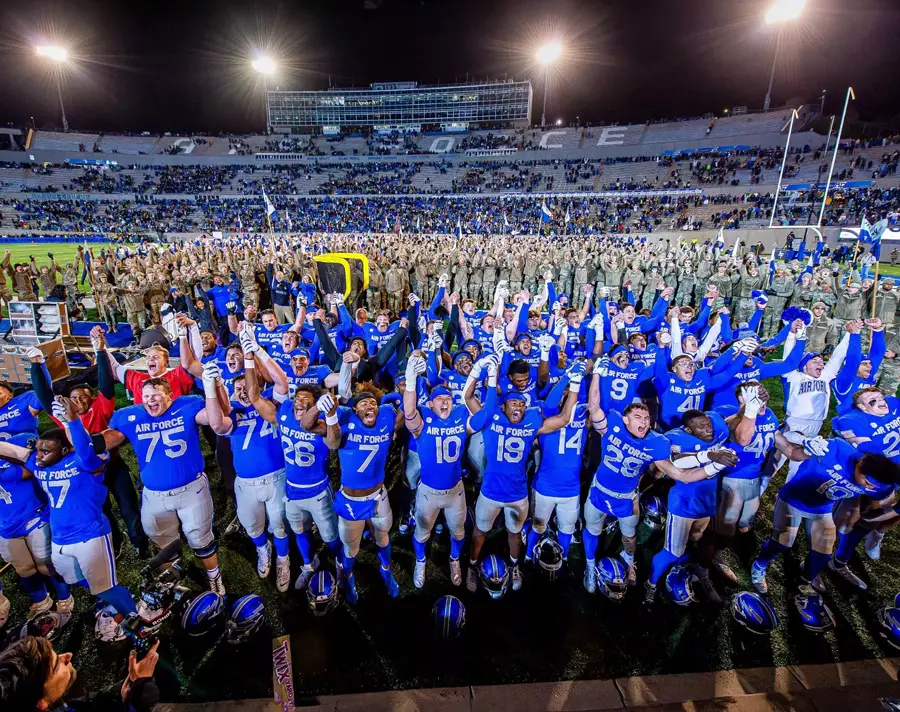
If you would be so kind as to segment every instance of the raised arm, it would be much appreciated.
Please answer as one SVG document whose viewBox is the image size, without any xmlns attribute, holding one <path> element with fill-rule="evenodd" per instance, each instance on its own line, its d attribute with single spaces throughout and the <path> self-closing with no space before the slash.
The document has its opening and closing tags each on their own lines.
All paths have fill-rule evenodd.
<svg viewBox="0 0 900 712">
<path fill-rule="evenodd" d="M 66 430 L 69 439 L 73 446 L 79 467 L 87 472 L 95 473 L 101 470 L 105 463 L 94 451 L 93 443 L 78 415 L 74 402 L 70 399 L 58 395 L 54 400 L 52 412 L 55 418 L 61 422 Z"/>
<path fill-rule="evenodd" d="M 577 403 L 584 372 L 583 366 L 580 365 L 572 370 L 569 380 L 569 389 L 567 397 L 562 410 L 559 414 L 545 418 L 537 434 L 541 435 L 557 431 L 571 422 L 574 408 Z"/>
<path fill-rule="evenodd" d="M 417 404 L 417 378 L 424 371 L 425 361 L 419 352 L 414 352 L 407 361 L 405 376 L 405 386 L 403 396 L 403 406 L 405 426 L 416 439 L 421 432 L 424 425 Z"/>
</svg>

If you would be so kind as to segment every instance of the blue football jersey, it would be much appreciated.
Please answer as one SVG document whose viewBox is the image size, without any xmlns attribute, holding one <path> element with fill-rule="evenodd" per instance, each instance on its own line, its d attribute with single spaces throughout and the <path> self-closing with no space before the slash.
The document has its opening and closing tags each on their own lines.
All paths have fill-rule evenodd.
<svg viewBox="0 0 900 712">
<path fill-rule="evenodd" d="M 155 417 L 148 414 L 142 405 L 134 405 L 114 412 L 109 427 L 122 433 L 129 441 L 134 449 L 144 487 L 153 491 L 163 491 L 187 485 L 204 472 L 205 465 L 195 418 L 205 408 L 205 399 L 200 396 L 180 396 L 162 416 Z"/>
<path fill-rule="evenodd" d="M 890 411 L 883 416 L 878 416 L 867 414 L 855 408 L 845 415 L 840 416 L 833 421 L 833 430 L 841 432 L 851 432 L 854 437 L 861 438 L 869 438 L 868 442 L 858 443 L 859 451 L 881 453 L 900 465 L 900 400 L 894 397 L 886 397 L 886 401 Z"/>
<path fill-rule="evenodd" d="M 697 369 L 691 381 L 684 381 L 671 372 L 663 384 L 659 379 L 653 379 L 659 393 L 660 405 L 659 420 L 664 429 L 672 429 L 680 426 L 682 415 L 689 410 L 702 410 L 704 406 L 706 395 L 709 389 L 710 374 L 707 369 Z"/>
<path fill-rule="evenodd" d="M 324 365 L 309 365 L 304 374 L 298 376 L 294 372 L 290 362 L 290 358 L 286 357 L 288 362 L 283 368 L 288 380 L 289 392 L 289 398 L 293 399 L 298 387 L 305 386 L 317 388 L 321 387 L 325 378 L 333 373 L 331 369 Z"/>
<path fill-rule="evenodd" d="M 322 436 L 302 428 L 294 415 L 292 401 L 288 400 L 278 406 L 277 417 L 284 463 L 286 470 L 286 494 L 288 498 L 297 500 L 317 496 L 329 486 L 327 467 L 330 452 Z"/>
<path fill-rule="evenodd" d="M 671 447 L 669 441 L 661 434 L 650 431 L 642 438 L 637 438 L 628 431 L 621 415 L 616 411 L 607 412 L 608 429 L 601 439 L 602 457 L 594 477 L 595 483 L 610 491 L 625 495 L 636 492 L 640 477 L 654 461 L 670 459 Z"/>
<path fill-rule="evenodd" d="M 694 519 L 714 516 L 716 511 L 718 480 L 715 476 L 707 479 L 691 483 L 676 482 L 668 494 L 668 511 L 678 516 Z M 672 452 L 692 454 L 724 446 L 729 436 L 729 428 L 723 417 L 716 412 L 707 412 L 713 426 L 713 439 L 709 443 L 686 432 L 682 426 L 668 432 L 664 435 L 672 445 Z M 674 454 L 673 459 L 677 460 Z"/>
<path fill-rule="evenodd" d="M 756 479 L 760 477 L 763 465 L 767 457 L 774 447 L 775 435 L 779 428 L 779 422 L 777 417 L 771 409 L 767 407 L 765 411 L 757 415 L 754 433 L 748 445 L 741 445 L 735 441 L 731 442 L 729 446 L 737 455 L 738 461 L 735 466 L 724 469 L 721 473 L 722 477 L 742 479 Z"/>
<path fill-rule="evenodd" d="M 528 497 L 527 476 L 528 457 L 543 421 L 540 411 L 536 408 L 528 408 L 519 424 L 513 424 L 499 408 L 490 416 L 483 430 L 484 447 L 487 459 L 481 492 L 487 497 L 499 502 L 515 502 Z"/>
<path fill-rule="evenodd" d="M 291 325 L 285 324 L 280 324 L 270 331 L 265 326 L 261 324 L 255 324 L 255 335 L 257 343 L 266 349 L 270 356 L 273 352 L 273 348 L 278 351 L 281 352 L 282 337 L 284 333 L 290 330 Z"/>
<path fill-rule="evenodd" d="M 467 408 L 463 405 L 455 405 L 446 419 L 442 419 L 428 407 L 419 407 L 424 426 L 415 442 L 421 465 L 421 482 L 436 490 L 448 490 L 456 486 L 462 476 L 462 458 L 465 451 L 467 436 L 466 426 L 469 416 Z"/>
<path fill-rule="evenodd" d="M 339 456 L 341 467 L 341 484 L 350 489 L 370 489 L 384 482 L 386 460 L 394 432 L 395 412 L 392 407 L 381 405 L 378 411 L 375 422 L 371 428 L 367 427 L 350 407 L 338 407 L 338 415 L 342 433 L 342 440 Z"/>
<path fill-rule="evenodd" d="M 610 363 L 607 368 L 607 375 L 601 377 L 600 384 L 601 401 L 600 406 L 607 413 L 614 410 L 623 411 L 625 407 L 636 400 L 640 382 L 650 377 L 654 371 L 641 363 L 630 363 L 624 368 L 617 367 L 614 363 Z"/>
<path fill-rule="evenodd" d="M 869 490 L 857 484 L 854 478 L 855 465 L 862 456 L 854 447 L 845 441 L 837 439 L 829 439 L 829 451 L 823 457 L 813 457 L 801 463 L 794 477 L 781 488 L 778 495 L 781 500 L 801 511 L 815 514 L 832 512 L 836 501 L 865 495 L 877 500 L 886 498 L 894 488 L 886 485 L 874 490 Z"/>
<path fill-rule="evenodd" d="M 582 402 L 575 405 L 572 421 L 558 431 L 539 436 L 539 444 L 541 452 L 541 461 L 533 485 L 534 490 L 547 497 L 572 497 L 580 494 L 580 478 L 587 433 L 588 405 Z M 544 409 L 545 417 L 557 414 L 560 408 Z"/>
<path fill-rule="evenodd" d="M 0 440 L 7 440 L 16 435 L 27 434 L 36 438 L 38 431 L 38 418 L 30 413 L 30 408 L 40 411 L 42 407 L 34 391 L 28 391 L 12 398 L 4 407 L 0 408 Z"/>
<path fill-rule="evenodd" d="M 232 423 L 232 431 L 226 436 L 232 440 L 231 448 L 235 472 L 238 477 L 250 479 L 270 474 L 285 468 L 285 464 L 277 428 L 263 418 L 253 406 L 245 406 L 237 402 L 233 402 L 231 415 Z"/>
<path fill-rule="evenodd" d="M 0 538 L 11 539 L 22 537 L 39 524 L 47 520 L 48 516 L 47 499 L 38 482 L 32 477 L 23 480 L 24 469 L 20 466 L 0 459 Z M 13 438 L 13 443 L 25 447 L 29 439 L 29 435 L 21 435 Z"/>
<path fill-rule="evenodd" d="M 537 389 L 537 381 L 536 377 L 532 377 L 523 389 L 519 389 L 505 376 L 501 375 L 498 379 L 498 384 L 501 396 L 511 392 L 516 392 L 521 393 L 524 398 L 527 407 L 535 407 L 539 405 Z"/>
<path fill-rule="evenodd" d="M 35 450 L 31 452 L 23 467 L 30 470 L 46 494 L 50 505 L 49 516 L 52 542 L 61 545 L 81 543 L 111 533 L 111 528 L 103 509 L 108 493 L 103 481 L 103 464 L 108 455 L 102 459 L 94 454 L 90 438 L 79 420 L 70 424 L 70 431 L 77 442 L 74 450 L 49 467 L 38 467 Z"/>
</svg>

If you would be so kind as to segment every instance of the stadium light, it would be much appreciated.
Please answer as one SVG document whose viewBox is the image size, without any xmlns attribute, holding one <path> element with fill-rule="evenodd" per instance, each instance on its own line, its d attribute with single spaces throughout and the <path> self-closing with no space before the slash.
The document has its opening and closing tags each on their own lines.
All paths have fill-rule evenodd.
<svg viewBox="0 0 900 712">
<path fill-rule="evenodd" d="M 262 56 L 252 61 L 252 68 L 256 71 L 264 75 L 273 75 L 277 69 L 275 62 L 270 57 Z"/>
<path fill-rule="evenodd" d="M 544 93 L 541 126 L 546 126 L 546 111 L 550 73 L 550 66 L 562 55 L 563 49 L 561 43 L 554 41 L 540 46 L 536 53 L 536 58 L 539 63 L 544 66 Z"/>
<path fill-rule="evenodd" d="M 46 58 L 58 64 L 57 68 L 68 61 L 68 52 L 66 48 L 54 45 L 43 45 L 35 47 L 36 55 Z M 61 71 L 55 72 L 62 119 L 63 132 L 68 132 L 69 128 L 61 91 Z"/>
<path fill-rule="evenodd" d="M 557 126 L 561 126 L 563 124 L 563 120 L 560 118 L 558 118 L 555 123 L 556 123 Z"/>
<path fill-rule="evenodd" d="M 776 0 L 770 7 L 765 16 L 765 20 L 767 24 L 778 24 L 797 19 L 802 13 L 805 4 L 805 0 Z"/>
<path fill-rule="evenodd" d="M 771 101 L 771 95 L 778 55 L 781 42 L 781 26 L 800 17 L 805 4 L 805 0 L 775 0 L 766 12 L 765 21 L 768 25 L 778 25 L 778 33 L 776 37 L 776 45 L 767 93 L 764 102 L 763 111 L 768 112 Z"/>
<path fill-rule="evenodd" d="M 277 66 L 274 60 L 270 57 L 263 55 L 251 61 L 251 65 L 254 70 L 263 76 L 264 97 L 266 112 L 266 134 L 268 135 L 271 127 L 270 110 L 268 100 L 268 78 L 276 73 Z"/>
</svg>

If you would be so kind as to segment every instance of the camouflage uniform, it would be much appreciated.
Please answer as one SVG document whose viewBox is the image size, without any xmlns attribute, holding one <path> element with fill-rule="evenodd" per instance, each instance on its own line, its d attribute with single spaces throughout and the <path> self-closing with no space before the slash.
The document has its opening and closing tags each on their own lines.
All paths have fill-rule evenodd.
<svg viewBox="0 0 900 712">
<path fill-rule="evenodd" d="M 383 308 L 383 300 L 382 296 L 384 288 L 384 279 L 382 271 L 377 262 L 373 260 L 370 264 L 369 275 L 369 284 L 366 295 L 366 301 L 367 309 L 371 312 L 375 312 Z"/>
<path fill-rule="evenodd" d="M 259 305 L 260 295 L 258 284 L 256 277 L 256 271 L 249 262 L 243 265 L 239 274 L 241 282 L 243 294 L 243 303 L 244 307 L 252 306 L 258 309 Z"/>
<path fill-rule="evenodd" d="M 511 293 L 515 293 L 522 290 L 524 282 L 524 274 L 521 259 L 515 258 L 512 262 L 509 275 L 510 287 Z"/>
<path fill-rule="evenodd" d="M 527 256 L 523 268 L 523 287 L 529 291 L 529 293 L 534 294 L 537 286 L 537 280 L 536 278 L 538 265 L 536 259 L 532 256 Z"/>
<path fill-rule="evenodd" d="M 404 307 L 403 301 L 404 299 L 404 273 L 396 265 L 392 265 L 385 274 L 385 289 L 387 293 L 389 309 L 396 314 Z"/>
<path fill-rule="evenodd" d="M 813 317 L 807 328 L 807 338 L 805 352 L 820 353 L 824 350 L 826 345 L 836 345 L 840 338 L 838 338 L 840 331 L 835 325 L 834 320 L 830 318 L 827 314 L 823 314 L 820 318 Z"/>
<path fill-rule="evenodd" d="M 761 288 L 765 279 L 762 272 L 753 277 L 747 269 L 746 264 L 740 267 L 740 280 L 737 287 L 736 304 L 733 305 L 734 313 L 732 320 L 735 326 L 740 323 L 749 321 L 756 309 L 756 301 L 752 296 L 752 292 Z"/>
<path fill-rule="evenodd" d="M 877 290 L 877 295 L 875 298 L 875 316 L 881 319 L 885 327 L 887 327 L 895 323 L 898 304 L 900 304 L 900 296 L 893 288 L 886 290 L 882 288 Z M 866 316 L 872 315 L 870 298 L 866 310 Z M 882 286 L 888 282 L 886 279 Z"/>
<path fill-rule="evenodd" d="M 602 275 L 603 285 L 610 291 L 609 300 L 616 302 L 621 300 L 624 268 L 623 261 L 617 256 L 611 258 L 605 258 L 599 270 Z M 598 290 L 595 290 L 595 299 L 599 300 Z"/>
<path fill-rule="evenodd" d="M 811 283 L 805 286 L 801 283 L 795 285 L 791 302 L 792 306 L 797 306 L 806 309 L 811 309 L 811 308 L 817 288 Z"/>
<path fill-rule="evenodd" d="M 675 303 L 679 306 L 688 306 L 692 304 L 692 298 L 695 288 L 697 278 L 693 271 L 690 267 L 684 267 L 680 273 L 678 279 L 678 286 L 675 295 Z"/>
<path fill-rule="evenodd" d="M 497 278 L 497 273 L 496 266 L 491 262 L 490 258 L 486 258 L 484 267 L 482 285 L 482 304 L 487 307 L 491 306 L 493 301 L 493 295 Z"/>
<path fill-rule="evenodd" d="M 701 259 L 697 267 L 696 274 L 696 281 L 694 291 L 694 303 L 697 305 L 701 304 L 703 296 L 707 291 L 713 271 L 712 259 Z"/>
<path fill-rule="evenodd" d="M 773 336 L 781 329 L 782 323 L 781 316 L 786 307 L 788 298 L 792 296 L 795 283 L 794 278 L 789 272 L 780 277 L 776 274 L 768 290 L 768 304 L 764 315 L 763 328 L 763 334 L 766 339 Z"/>
<path fill-rule="evenodd" d="M 116 292 L 115 287 L 105 280 L 99 279 L 94 286 L 94 292 L 97 302 L 97 308 L 100 319 L 105 321 L 108 327 L 110 332 L 115 333 L 117 329 L 116 311 L 115 307 L 116 303 Z"/>
<path fill-rule="evenodd" d="M 144 298 L 145 290 L 139 286 L 132 288 L 119 288 L 115 291 L 122 296 L 123 305 L 126 313 L 126 319 L 131 327 L 133 334 L 136 340 L 146 328 L 146 315 L 144 303 Z"/>
<path fill-rule="evenodd" d="M 469 277 L 468 298 L 472 299 L 478 307 L 481 305 L 481 297 L 483 268 L 480 265 L 480 261 L 475 259 L 471 265 Z"/>
<path fill-rule="evenodd" d="M 708 283 L 715 286 L 718 290 L 720 296 L 711 303 L 711 309 L 715 311 L 725 305 L 726 301 L 730 302 L 733 292 L 733 281 L 732 276 L 726 273 L 722 274 L 718 272 L 710 276 Z"/>
<path fill-rule="evenodd" d="M 452 292 L 458 292 L 463 297 L 467 296 L 469 289 L 469 266 L 464 262 L 453 267 L 453 271 Z"/>
</svg>

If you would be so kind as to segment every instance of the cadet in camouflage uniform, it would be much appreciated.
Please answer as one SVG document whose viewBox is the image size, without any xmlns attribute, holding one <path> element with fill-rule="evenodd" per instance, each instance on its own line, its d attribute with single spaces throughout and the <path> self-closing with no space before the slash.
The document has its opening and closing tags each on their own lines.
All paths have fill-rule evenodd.
<svg viewBox="0 0 900 712">
<path fill-rule="evenodd" d="M 460 255 L 458 264 L 453 267 L 453 271 L 452 292 L 458 292 L 463 297 L 467 296 L 469 292 L 469 268 L 466 262 L 464 255 Z"/>
<path fill-rule="evenodd" d="M 783 266 L 778 266 L 767 292 L 769 298 L 763 324 L 763 338 L 770 338 L 780 331 L 782 324 L 781 316 L 787 305 L 787 301 L 793 294 L 795 282 L 793 275 Z"/>
<path fill-rule="evenodd" d="M 564 259 L 559 266 L 558 273 L 558 277 L 554 280 L 559 294 L 565 294 L 569 295 L 569 305 L 579 309 L 579 307 L 574 305 L 577 300 L 572 291 L 573 285 L 572 279 L 573 273 L 573 266 L 571 261 Z"/>
<path fill-rule="evenodd" d="M 77 292 L 77 280 L 78 274 L 76 264 L 69 262 L 62 272 L 62 283 L 66 290 L 67 304 L 70 311 L 75 311 L 75 299 Z"/>
<path fill-rule="evenodd" d="M 13 287 L 18 301 L 37 301 L 32 280 L 33 277 L 37 276 L 28 265 L 22 264 L 17 264 L 13 269 L 7 261 L 7 269 L 13 282 Z"/>
<path fill-rule="evenodd" d="M 883 393 L 889 396 L 895 395 L 900 384 L 900 327 L 885 328 L 886 344 L 886 352 L 878 376 L 877 386 Z"/>
<path fill-rule="evenodd" d="M 369 285 L 366 291 L 366 301 L 367 309 L 372 313 L 376 313 L 382 309 L 383 305 L 384 277 L 378 261 L 373 259 L 370 263 L 369 270 Z"/>
<path fill-rule="evenodd" d="M 483 269 L 480 258 L 477 254 L 472 260 L 469 276 L 469 284 L 467 297 L 473 300 L 476 306 L 479 306 L 481 298 L 482 282 Z"/>
<path fill-rule="evenodd" d="M 527 290 L 531 295 L 536 292 L 537 281 L 536 277 L 538 268 L 538 262 L 535 255 L 530 253 L 526 255 L 523 270 L 523 288 Z"/>
<path fill-rule="evenodd" d="M 834 307 L 833 316 L 836 325 L 840 330 L 847 322 L 861 318 L 863 308 L 867 300 L 867 294 L 862 289 L 857 276 L 851 274 L 846 285 L 841 284 L 841 279 L 836 280 L 835 289 L 837 301 Z"/>
<path fill-rule="evenodd" d="M 146 315 L 144 303 L 144 296 L 145 292 L 143 288 L 139 287 L 134 279 L 127 279 L 122 287 L 116 289 L 117 293 L 122 296 L 122 300 L 126 315 L 126 320 L 130 324 L 135 340 L 139 338 L 142 331 L 146 329 Z"/>
<path fill-rule="evenodd" d="M 743 264 L 740 268 L 740 280 L 736 286 L 736 290 L 733 321 L 734 325 L 749 321 L 756 309 L 756 301 L 751 292 L 762 289 L 765 278 L 761 273 L 758 265 L 754 263 L 749 265 Z"/>
<path fill-rule="evenodd" d="M 46 297 L 50 295 L 52 291 L 58 284 L 56 277 L 57 273 L 63 273 L 53 257 L 52 253 L 47 253 L 51 259 L 51 263 L 50 267 L 44 265 L 38 270 L 33 258 L 31 260 L 31 267 L 33 271 L 38 272 L 38 282 L 41 293 Z"/>
<path fill-rule="evenodd" d="M 661 276 L 657 265 L 652 265 L 644 275 L 641 281 L 640 294 L 640 305 L 641 309 L 652 309 L 654 304 Z"/>
<path fill-rule="evenodd" d="M 396 262 L 392 262 L 390 267 L 385 274 L 385 290 L 387 294 L 388 303 L 388 307 L 395 315 L 399 313 L 400 309 L 405 307 L 404 300 L 405 298 L 404 293 L 405 283 L 407 276 L 404 270 L 399 269 Z"/>
<path fill-rule="evenodd" d="M 697 266 L 696 271 L 696 281 L 694 291 L 694 304 L 697 305 L 701 304 L 704 295 L 705 295 L 713 273 L 713 257 L 711 252 L 707 251 Z"/>
<path fill-rule="evenodd" d="M 586 257 L 580 257 L 574 269 L 573 296 L 583 297 L 584 293 L 584 288 L 588 283 L 588 274 L 587 261 Z"/>
<path fill-rule="evenodd" d="M 813 284 L 812 276 L 808 273 L 804 273 L 801 277 L 800 283 L 795 284 L 792 298 L 791 299 L 791 304 L 808 310 L 811 309 L 817 287 Z"/>
<path fill-rule="evenodd" d="M 682 268 L 678 276 L 678 285 L 675 296 L 675 303 L 679 306 L 690 306 L 693 301 L 693 295 L 695 288 L 697 279 L 692 266 L 688 260 Z"/>
<path fill-rule="evenodd" d="M 880 318 L 886 328 L 896 322 L 896 312 L 900 301 L 900 297 L 894 288 L 894 280 L 890 278 L 886 278 L 881 283 L 878 289 L 871 292 L 869 302 L 866 307 L 866 316 L 870 316 L 872 312 L 872 297 L 875 301 L 875 317 Z"/>
<path fill-rule="evenodd" d="M 602 274 L 602 285 L 606 287 L 609 291 L 609 300 L 615 302 L 621 301 L 622 295 L 622 287 L 624 279 L 624 259 L 617 253 L 615 254 L 606 254 L 598 271 Z M 598 304 L 599 302 L 599 290 L 595 289 L 594 294 Z M 600 283 L 601 279 L 598 278 L 597 282 Z"/>
<path fill-rule="evenodd" d="M 497 271 L 490 254 L 486 254 L 484 260 L 482 286 L 482 297 L 481 302 L 482 306 L 488 306 L 492 304 L 495 287 L 497 279 Z"/>
<path fill-rule="evenodd" d="M 241 265 L 239 275 L 241 282 L 243 294 L 243 303 L 244 307 L 251 306 L 258 309 L 259 305 L 260 297 L 259 287 L 256 276 L 256 271 L 249 259 Z"/>
<path fill-rule="evenodd" d="M 835 325 L 834 320 L 828 316 L 828 306 L 823 302 L 819 301 L 812 304 L 812 319 L 807 328 L 806 352 L 821 353 L 827 345 L 836 345 L 839 339 L 840 331 Z"/>
<path fill-rule="evenodd" d="M 428 281 L 428 276 L 426 264 L 423 256 L 417 255 L 416 263 L 411 273 L 411 277 L 410 288 L 413 293 L 422 298 L 424 292 L 424 288 Z"/>
<path fill-rule="evenodd" d="M 498 261 L 497 283 L 504 282 L 504 280 L 509 288 L 511 270 L 510 268 L 511 258 L 506 258 L 501 256 Z"/>
<path fill-rule="evenodd" d="M 625 301 L 627 295 L 626 284 L 630 283 L 630 287 L 636 301 L 639 299 L 642 280 L 644 279 L 644 274 L 640 268 L 640 261 L 637 259 L 633 259 L 625 270 L 623 274 L 621 301 Z M 610 291 L 612 297 L 612 288 Z"/>
<path fill-rule="evenodd" d="M 512 265 L 510 269 L 510 277 L 509 281 L 511 293 L 514 294 L 521 291 L 523 287 L 524 274 L 523 269 L 523 263 L 519 257 L 515 257 L 512 261 Z"/>
<path fill-rule="evenodd" d="M 156 324 L 161 324 L 160 307 L 167 302 L 168 292 L 167 284 L 158 272 L 148 272 L 148 279 L 146 289 L 146 295 L 151 314 L 151 323 Z"/>
<path fill-rule="evenodd" d="M 115 287 L 109 283 L 106 273 L 101 273 L 95 280 L 93 287 L 94 294 L 97 301 L 97 308 L 100 318 L 106 322 L 109 332 L 113 333 L 117 333 L 116 304 L 117 300 Z"/>
<path fill-rule="evenodd" d="M 708 283 L 716 287 L 720 295 L 713 302 L 710 309 L 715 312 L 726 304 L 726 300 L 730 303 L 733 292 L 733 285 L 735 280 L 740 278 L 738 274 L 733 276 L 728 273 L 728 263 L 721 261 L 716 264 L 716 272 L 710 276 Z"/>
<path fill-rule="evenodd" d="M 0 299 L 7 303 L 12 300 L 13 296 L 7 285 L 6 276 L 7 272 L 11 273 L 12 271 L 10 265 L 11 251 L 6 249 L 3 261 L 0 264 Z"/>
</svg>

